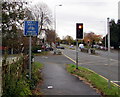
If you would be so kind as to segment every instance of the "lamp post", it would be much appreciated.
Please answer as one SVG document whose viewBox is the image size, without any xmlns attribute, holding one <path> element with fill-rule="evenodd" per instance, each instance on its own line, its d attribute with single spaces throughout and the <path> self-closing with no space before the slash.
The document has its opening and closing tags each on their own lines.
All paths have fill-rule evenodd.
<svg viewBox="0 0 120 97">
<path fill-rule="evenodd" d="M 55 42 L 55 50 L 56 48 L 56 7 L 58 6 L 62 6 L 62 4 L 58 4 L 60 5 L 55 5 L 54 10 L 54 24 L 55 36 L 55 40 L 54 38 Z"/>
<path fill-rule="evenodd" d="M 109 18 L 107 18 L 107 27 L 108 39 L 108 66 L 110 66 L 110 25 Z M 111 82 L 109 77 L 108 82 L 108 88 L 110 88 L 111 87 L 110 82 Z"/>
<path fill-rule="evenodd" d="M 99 21 L 104 23 L 105 22 L 105 24 L 102 26 L 104 26 L 105 36 L 105 51 L 107 48 L 107 43 L 106 45 L 107 39 L 106 35 L 107 36 L 106 30 L 106 22 L 105 21 Z"/>
</svg>

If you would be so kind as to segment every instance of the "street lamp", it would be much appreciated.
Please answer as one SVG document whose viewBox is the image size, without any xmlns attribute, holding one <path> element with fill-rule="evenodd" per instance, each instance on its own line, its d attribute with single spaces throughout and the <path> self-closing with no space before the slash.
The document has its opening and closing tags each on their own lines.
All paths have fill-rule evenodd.
<svg viewBox="0 0 120 97">
<path fill-rule="evenodd" d="M 108 39 L 108 66 L 110 66 L 110 25 L 109 18 L 107 18 L 107 27 Z M 110 77 L 108 80 L 108 88 L 112 87 L 110 85 L 111 80 L 110 82 Z"/>
<path fill-rule="evenodd" d="M 62 6 L 62 4 L 58 4 L 60 5 L 55 5 L 54 12 L 54 24 L 55 36 L 55 49 L 56 47 L 56 7 L 58 6 Z"/>
<path fill-rule="evenodd" d="M 106 22 L 104 25 L 105 37 L 105 51 L 107 48 L 107 43 L 106 45 L 107 40 L 107 36 L 106 29 Z M 106 21 L 99 21 L 104 23 Z"/>
</svg>

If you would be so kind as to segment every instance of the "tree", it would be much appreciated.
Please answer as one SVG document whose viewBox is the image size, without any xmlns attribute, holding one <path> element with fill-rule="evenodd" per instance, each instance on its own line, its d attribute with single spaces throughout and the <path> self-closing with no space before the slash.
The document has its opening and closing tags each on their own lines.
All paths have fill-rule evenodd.
<svg viewBox="0 0 120 97">
<path fill-rule="evenodd" d="M 2 5 L 2 42 L 3 46 L 5 46 L 9 48 L 11 48 L 17 51 L 18 48 L 20 47 L 21 43 L 20 44 L 21 40 L 20 42 L 22 35 L 23 37 L 21 30 L 21 26 L 23 25 L 24 15 L 23 3 L 21 2 L 3 2 Z"/>
<path fill-rule="evenodd" d="M 20 48 L 21 50 L 21 45 L 25 46 L 27 47 L 23 47 L 27 49 L 28 49 L 28 45 L 27 43 L 29 42 L 28 38 L 24 37 L 23 32 L 24 26 L 23 28 L 24 24 L 23 26 L 24 22 L 24 20 L 38 20 L 39 22 L 39 32 L 41 32 L 41 30 L 45 30 L 45 32 L 47 28 L 48 29 L 51 23 L 51 15 L 49 10 L 46 4 L 42 4 L 36 5 L 31 7 L 27 2 L 23 2 L 19 1 L 21 2 L 3 2 L 2 5 L 2 18 L 3 16 L 2 23 L 2 38 L 3 46 L 4 46 L 11 49 L 11 51 L 15 51 L 19 52 Z M 34 37 L 34 39 L 32 38 L 34 41 L 34 45 L 37 41 L 37 37 Z"/>
<path fill-rule="evenodd" d="M 116 21 L 112 20 L 110 22 L 111 26 L 110 24 L 110 34 L 111 38 L 110 36 L 111 41 L 109 42 L 111 42 L 111 46 L 115 46 L 113 47 L 118 48 L 118 44 L 120 36 L 119 38 L 120 34 L 120 32 L 119 25 L 114 22 Z"/>
<path fill-rule="evenodd" d="M 37 4 L 35 5 L 31 8 L 28 9 L 31 11 L 34 18 L 34 20 L 38 20 L 39 22 L 39 34 L 40 34 L 42 30 L 47 29 L 49 28 L 51 23 L 52 23 L 51 18 L 52 18 L 50 9 L 48 7 L 45 3 L 40 3 L 42 4 Z"/>
<path fill-rule="evenodd" d="M 63 40 L 64 40 L 68 43 L 66 44 L 70 44 L 69 45 L 73 43 L 73 37 L 68 35 L 66 36 L 65 36 Z"/>
<path fill-rule="evenodd" d="M 120 25 L 118 20 L 118 23 L 114 23 L 116 22 L 112 19 L 110 22 L 110 45 L 114 47 L 116 49 L 119 47 L 120 43 Z M 107 41 L 108 40 L 108 36 L 107 34 L 104 38 L 103 36 L 103 40 L 102 43 L 105 44 L 105 37 Z M 106 41 L 107 46 L 108 44 L 108 42 Z"/>
<path fill-rule="evenodd" d="M 55 42 L 55 36 L 56 38 L 55 32 L 56 31 L 52 30 L 47 29 L 46 32 L 46 41 L 50 44 L 53 42 Z"/>
<path fill-rule="evenodd" d="M 89 33 L 85 33 L 84 42 L 87 43 L 88 43 L 88 41 L 91 43 L 95 42 L 96 43 L 100 43 L 98 42 L 102 41 L 102 36 L 100 35 L 96 35 L 95 33 L 91 32 Z"/>
</svg>

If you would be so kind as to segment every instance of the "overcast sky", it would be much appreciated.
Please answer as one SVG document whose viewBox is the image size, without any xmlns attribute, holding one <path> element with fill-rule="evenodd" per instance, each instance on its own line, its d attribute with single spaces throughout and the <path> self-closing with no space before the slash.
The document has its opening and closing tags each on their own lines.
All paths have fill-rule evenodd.
<svg viewBox="0 0 120 97">
<path fill-rule="evenodd" d="M 54 10 L 56 5 L 56 22 L 57 29 L 56 27 L 57 33 L 61 38 L 64 36 L 69 35 L 73 37 L 75 40 L 76 34 L 76 23 L 83 23 L 84 25 L 84 32 L 91 32 L 91 31 L 97 34 L 102 35 L 104 36 L 106 32 L 106 23 L 108 16 L 111 19 L 115 19 L 116 22 L 118 18 L 118 3 L 120 0 L 34 0 L 34 1 L 32 0 L 32 3 L 35 4 L 41 2 L 43 2 L 47 4 L 51 10 L 53 15 L 54 15 Z M 57 6 L 57 5 L 62 4 L 62 6 Z"/>
</svg>

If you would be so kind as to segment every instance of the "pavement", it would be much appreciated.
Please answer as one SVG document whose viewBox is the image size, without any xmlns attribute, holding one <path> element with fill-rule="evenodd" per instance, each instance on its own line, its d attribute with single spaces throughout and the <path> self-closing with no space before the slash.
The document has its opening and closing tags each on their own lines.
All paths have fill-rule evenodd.
<svg viewBox="0 0 120 97">
<path fill-rule="evenodd" d="M 44 64 L 44 67 L 42 71 L 44 81 L 43 82 L 43 83 L 40 88 L 42 90 L 40 91 L 44 93 L 44 95 L 89 95 L 93 97 L 95 96 L 100 97 L 100 94 L 96 92 L 96 90 L 91 87 L 87 84 L 86 85 L 83 81 L 67 72 L 65 64 L 73 64 L 73 62 L 64 56 L 62 55 L 56 55 L 50 54 L 52 55 L 44 56 L 35 56 L 35 60 L 36 62 L 40 62 Z"/>
</svg>

